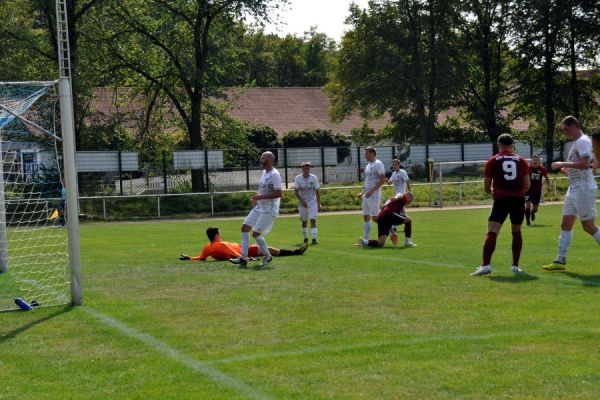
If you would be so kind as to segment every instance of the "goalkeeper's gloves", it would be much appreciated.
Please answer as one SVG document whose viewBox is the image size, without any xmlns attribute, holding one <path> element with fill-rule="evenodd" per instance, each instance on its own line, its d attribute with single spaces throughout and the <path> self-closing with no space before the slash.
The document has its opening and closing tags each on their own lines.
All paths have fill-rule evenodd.
<svg viewBox="0 0 600 400">
<path fill-rule="evenodd" d="M 183 254 L 182 253 L 179 257 L 179 260 L 190 260 L 190 256 Z"/>
</svg>

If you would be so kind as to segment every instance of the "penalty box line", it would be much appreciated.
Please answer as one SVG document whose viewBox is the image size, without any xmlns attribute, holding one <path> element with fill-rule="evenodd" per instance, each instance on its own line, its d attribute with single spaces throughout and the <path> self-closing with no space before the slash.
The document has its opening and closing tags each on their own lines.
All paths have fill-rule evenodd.
<svg viewBox="0 0 600 400">
<path fill-rule="evenodd" d="M 311 252 L 315 251 L 325 253 L 329 253 L 342 256 L 355 256 L 365 258 L 389 261 L 398 263 L 399 262 L 413 264 L 417 264 L 435 267 L 464 270 L 467 278 L 474 279 L 478 279 L 469 276 L 469 269 L 463 265 L 436 262 L 409 258 L 405 258 L 403 252 L 401 260 L 397 257 L 387 256 L 377 254 L 377 249 L 372 249 L 363 250 L 363 253 L 351 253 L 340 251 L 325 249 L 321 247 L 319 248 L 311 248 Z M 539 275 L 527 274 L 528 275 L 543 280 L 556 282 L 562 285 L 571 287 L 575 286 L 578 287 L 585 286 L 595 287 L 600 286 L 600 282 L 582 279 L 567 281 L 555 275 L 561 275 L 561 273 L 543 272 Z M 404 269 L 407 266 L 401 265 L 396 266 Z"/>
<path fill-rule="evenodd" d="M 580 333 L 591 334 L 597 334 L 597 332 L 575 328 L 569 328 L 555 330 L 551 329 L 547 330 L 542 330 L 538 329 L 526 331 L 512 331 L 494 332 L 485 334 L 443 335 L 435 335 L 429 336 L 386 341 L 345 345 L 319 346 L 309 347 L 293 350 L 234 356 L 208 362 L 207 363 L 215 365 L 251 361 L 274 358 L 299 356 L 312 354 L 344 352 L 362 349 L 370 349 L 384 347 L 393 347 L 410 346 L 437 342 L 450 341 L 454 342 L 459 341 L 482 341 L 499 338 L 511 337 L 536 336 Z"/>
<path fill-rule="evenodd" d="M 205 376 L 217 383 L 228 388 L 255 399 L 263 399 L 268 400 L 274 398 L 240 380 L 217 369 L 209 363 L 197 360 L 187 355 L 152 336 L 137 330 L 123 322 L 84 305 L 81 309 L 105 325 L 118 331 L 128 337 L 143 343 L 154 350 L 166 355 L 170 359 L 186 366 L 190 369 Z"/>
</svg>

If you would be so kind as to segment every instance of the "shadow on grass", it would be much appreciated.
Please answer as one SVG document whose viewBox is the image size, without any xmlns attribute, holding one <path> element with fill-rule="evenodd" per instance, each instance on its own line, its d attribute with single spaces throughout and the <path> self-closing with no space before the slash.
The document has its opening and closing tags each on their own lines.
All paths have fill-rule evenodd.
<svg viewBox="0 0 600 400">
<path fill-rule="evenodd" d="M 524 273 L 516 274 L 510 276 L 490 276 L 489 279 L 496 282 L 503 283 L 510 283 L 514 284 L 538 280 L 539 278 L 535 276 Z"/>
<path fill-rule="evenodd" d="M 546 228 L 552 226 L 552 224 L 534 224 L 526 226 L 527 229 L 534 228 Z"/>
<path fill-rule="evenodd" d="M 572 278 L 580 280 L 583 286 L 598 287 L 600 287 L 600 275 L 584 275 L 568 271 L 565 271 L 561 273 Z"/>
<path fill-rule="evenodd" d="M 62 315 L 74 309 L 75 307 L 71 305 L 68 305 L 50 314 L 38 319 L 29 322 L 22 326 L 4 334 L 0 336 L 0 343 L 2 343 L 13 338 L 22 333 L 35 326 Z M 23 312 L 21 311 L 14 311 L 17 312 Z M 34 310 L 29 312 L 35 312 Z"/>
</svg>

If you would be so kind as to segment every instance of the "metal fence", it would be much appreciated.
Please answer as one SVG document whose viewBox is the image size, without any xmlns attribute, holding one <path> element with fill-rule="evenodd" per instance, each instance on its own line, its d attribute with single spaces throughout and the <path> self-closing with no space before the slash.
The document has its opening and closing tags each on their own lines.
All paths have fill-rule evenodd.
<svg viewBox="0 0 600 400">
<path fill-rule="evenodd" d="M 258 161 L 260 155 L 233 149 L 213 150 L 180 151 L 169 154 L 165 153 L 156 160 L 140 161 L 136 152 L 77 152 L 80 194 L 84 196 L 130 196 L 183 193 L 191 191 L 191 169 L 202 170 L 206 192 L 218 192 L 248 190 L 256 188 L 262 170 Z M 301 173 L 302 161 L 310 161 L 314 166 L 312 171 L 322 183 L 335 185 L 356 183 L 363 181 L 363 169 L 366 164 L 363 146 L 352 146 L 340 148 L 332 147 L 267 149 L 274 153 L 276 161 L 275 166 L 279 169 L 285 188 L 292 188 L 295 176 Z M 428 160 L 441 161 L 463 161 L 487 159 L 493 154 L 492 143 L 474 143 L 470 144 L 442 144 L 377 146 L 377 157 L 390 169 L 392 159 L 399 158 L 413 181 L 426 181 L 428 176 L 426 164 Z M 526 143 L 516 143 L 516 151 L 529 158 L 534 152 L 543 153 L 543 149 L 538 149 Z M 555 158 L 560 157 L 560 152 L 556 152 Z"/>
</svg>

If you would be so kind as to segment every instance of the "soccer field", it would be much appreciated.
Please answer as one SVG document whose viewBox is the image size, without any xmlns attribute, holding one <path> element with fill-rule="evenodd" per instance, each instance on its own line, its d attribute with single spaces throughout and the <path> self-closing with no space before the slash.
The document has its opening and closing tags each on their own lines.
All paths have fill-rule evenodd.
<svg viewBox="0 0 600 400">
<path fill-rule="evenodd" d="M 206 242 L 204 231 L 209 225 L 219 224 L 225 240 L 239 241 L 240 220 L 96 224 L 81 226 L 84 306 L 39 308 L 34 311 L 0 313 L 0 399 L 368 399 L 499 398 L 556 399 L 597 398 L 600 392 L 600 247 L 577 224 L 566 273 L 545 273 L 538 267 L 555 259 L 561 206 L 542 205 L 534 226 L 524 228 L 521 266 L 528 274 L 516 277 L 511 273 L 510 228 L 505 224 L 492 261 L 493 273 L 489 278 L 468 276 L 479 265 L 489 209 L 412 211 L 414 248 L 359 249 L 353 245 L 362 232 L 361 215 L 326 215 L 319 218 L 319 245 L 310 247 L 303 256 L 278 258 L 266 270 L 241 270 L 225 262 L 184 262 L 177 259 L 180 252 L 196 256 Z M 280 217 L 266 240 L 272 246 L 288 248 L 301 242 L 298 218 Z"/>
</svg>

